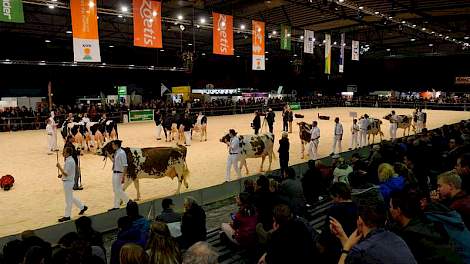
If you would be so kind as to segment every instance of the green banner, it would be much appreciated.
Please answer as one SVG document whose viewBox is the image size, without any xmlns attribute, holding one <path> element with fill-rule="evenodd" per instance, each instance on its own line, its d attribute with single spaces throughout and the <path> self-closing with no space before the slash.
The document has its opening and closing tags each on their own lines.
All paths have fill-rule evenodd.
<svg viewBox="0 0 470 264">
<path fill-rule="evenodd" d="M 291 50 L 291 27 L 287 25 L 281 25 L 281 49 L 286 50 Z"/>
<path fill-rule="evenodd" d="M 127 96 L 127 86 L 117 86 L 118 94 L 119 97 L 123 97 Z"/>
<path fill-rule="evenodd" d="M 0 0 L 2 2 L 0 16 L 0 21 L 6 22 L 23 23 L 24 23 L 24 17 L 22 0 Z"/>
<path fill-rule="evenodd" d="M 136 122 L 149 121 L 153 121 L 154 119 L 154 111 L 151 109 L 148 109 L 144 110 L 133 110 L 129 111 L 129 122 Z"/>
<path fill-rule="evenodd" d="M 293 110 L 301 110 L 301 108 L 300 103 L 296 102 L 293 102 L 288 104 L 290 109 Z"/>
</svg>

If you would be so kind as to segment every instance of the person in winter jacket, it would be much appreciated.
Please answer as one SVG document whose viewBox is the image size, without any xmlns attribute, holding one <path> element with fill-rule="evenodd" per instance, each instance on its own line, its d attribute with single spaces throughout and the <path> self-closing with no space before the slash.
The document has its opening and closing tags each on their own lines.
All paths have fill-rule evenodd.
<svg viewBox="0 0 470 264">
<path fill-rule="evenodd" d="M 378 168 L 378 176 L 380 184 L 380 191 L 384 200 L 385 204 L 388 205 L 391 194 L 395 192 L 402 191 L 405 186 L 405 181 L 404 177 L 396 174 L 394 170 L 393 166 L 387 163 L 381 163 Z"/>
</svg>

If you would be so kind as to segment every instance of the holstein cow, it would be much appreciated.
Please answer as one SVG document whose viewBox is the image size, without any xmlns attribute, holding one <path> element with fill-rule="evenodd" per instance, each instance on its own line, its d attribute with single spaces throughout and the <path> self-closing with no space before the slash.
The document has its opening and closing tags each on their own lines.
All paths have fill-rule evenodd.
<svg viewBox="0 0 470 264">
<path fill-rule="evenodd" d="M 410 131 L 412 130 L 415 131 L 415 127 L 412 123 L 413 119 L 412 115 L 398 115 L 397 114 L 398 118 L 397 128 L 402 128 L 403 130 L 403 136 L 405 136 L 406 131 L 408 131 L 407 135 L 410 135 Z M 389 114 L 385 116 L 384 119 L 390 121 L 391 117 L 391 114 Z"/>
<path fill-rule="evenodd" d="M 246 173 L 248 176 L 249 172 L 246 161 L 247 158 L 257 158 L 261 157 L 262 159 L 260 169 L 262 173 L 264 162 L 267 155 L 269 158 L 269 162 L 268 171 L 270 171 L 273 158 L 276 158 L 273 150 L 274 142 L 274 135 L 271 133 L 264 133 L 266 134 L 252 135 L 238 135 L 240 143 L 240 169 L 244 166 L 246 170 Z M 230 142 L 230 136 L 231 135 L 227 134 L 219 140 L 226 144 Z"/>
<path fill-rule="evenodd" d="M 127 161 L 128 165 L 127 172 L 127 176 L 124 182 L 123 189 L 126 190 L 129 185 L 133 182 L 137 192 L 137 200 L 140 200 L 140 196 L 139 179 L 146 178 L 159 179 L 157 178 L 170 177 L 171 179 L 178 178 L 178 187 L 176 193 L 180 193 L 181 184 L 184 183 L 185 187 L 188 188 L 187 180 L 189 176 L 189 171 L 187 167 L 186 160 L 187 148 L 179 145 L 176 147 L 164 147 L 142 148 L 122 148 L 127 155 Z M 114 152 L 112 146 L 112 142 L 108 142 L 102 149 L 97 151 L 98 154 L 108 158 L 113 159 Z"/>
<path fill-rule="evenodd" d="M 373 137 L 373 139 L 372 143 L 374 143 L 376 134 L 377 135 L 379 135 L 380 139 L 381 142 L 384 135 L 383 132 L 381 130 L 381 126 L 382 122 L 380 119 L 372 118 L 368 118 L 368 123 L 367 132 L 368 138 L 367 138 L 369 145 L 370 143 L 370 135 L 374 136 Z"/>
<path fill-rule="evenodd" d="M 100 149 L 102 146 L 104 142 L 104 137 L 102 133 L 100 131 L 100 124 L 97 122 L 87 122 L 86 127 L 85 140 L 88 147 L 88 151 L 90 146 L 93 147 L 95 143 L 96 145 L 96 149 Z"/>
<path fill-rule="evenodd" d="M 305 157 L 305 145 L 309 143 L 311 138 L 311 135 L 310 130 L 312 129 L 312 125 L 302 121 L 297 123 L 299 127 L 299 135 L 301 142 L 301 158 L 304 159 Z"/>
<path fill-rule="evenodd" d="M 70 135 L 74 137 L 74 142 L 78 150 L 85 149 L 84 145 L 85 141 L 85 136 L 86 128 L 84 123 L 80 122 L 64 122 L 62 127 L 61 130 L 61 134 L 65 142 L 66 137 Z"/>
</svg>

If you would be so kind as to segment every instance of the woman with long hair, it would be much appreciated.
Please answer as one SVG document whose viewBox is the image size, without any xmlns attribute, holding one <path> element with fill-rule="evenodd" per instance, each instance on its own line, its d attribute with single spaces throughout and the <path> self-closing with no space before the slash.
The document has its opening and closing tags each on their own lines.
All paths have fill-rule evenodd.
<svg viewBox="0 0 470 264">
<path fill-rule="evenodd" d="M 175 239 L 171 235 L 168 227 L 166 223 L 159 221 L 155 221 L 151 226 L 150 237 L 148 245 L 149 260 L 148 264 L 177 264 L 181 263 L 181 252 L 177 243 Z"/>
<path fill-rule="evenodd" d="M 120 251 L 120 264 L 137 264 L 148 263 L 148 257 L 146 253 L 142 247 L 136 244 L 132 243 L 128 243 L 123 246 Z"/>
</svg>

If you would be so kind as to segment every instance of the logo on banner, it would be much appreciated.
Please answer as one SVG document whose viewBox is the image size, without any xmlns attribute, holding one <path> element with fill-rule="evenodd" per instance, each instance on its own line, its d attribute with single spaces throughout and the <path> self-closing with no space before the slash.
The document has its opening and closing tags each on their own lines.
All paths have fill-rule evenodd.
<svg viewBox="0 0 470 264">
<path fill-rule="evenodd" d="M 228 47 L 227 28 L 227 22 L 226 15 L 222 14 L 221 14 L 217 22 L 218 26 L 219 42 L 220 51 L 223 53 L 227 53 L 228 51 Z"/>
<path fill-rule="evenodd" d="M 24 23 L 24 18 L 22 2 L 21 0 L 1 0 L 2 3 L 0 17 L 0 21 L 9 22 Z"/>
<path fill-rule="evenodd" d="M 71 0 L 70 2 L 72 19 L 73 42 L 74 54 L 74 61 L 83 62 L 101 62 L 98 34 L 97 12 L 96 5 L 90 5 L 88 1 L 76 0 Z"/>
<path fill-rule="evenodd" d="M 3 15 L 9 19 L 10 21 L 12 17 L 11 14 L 11 8 L 12 10 L 11 1 L 9 0 L 3 0 L 3 4 L 2 7 L 3 11 Z"/>
<path fill-rule="evenodd" d="M 213 33 L 213 50 L 214 54 L 225 55 L 233 55 L 233 20 L 232 16 L 217 13 L 213 13 L 214 22 Z"/>
<path fill-rule="evenodd" d="M 353 40 L 352 43 L 352 60 L 357 61 L 359 61 L 359 41 L 357 41 Z"/>
<path fill-rule="evenodd" d="M 140 15 L 142 19 L 142 23 L 144 28 L 144 43 L 147 45 L 152 45 L 153 47 L 153 41 L 157 38 L 154 36 L 153 25 L 153 17 L 158 15 L 158 11 L 153 12 L 152 6 L 152 2 L 151 1 L 143 0 L 140 9 Z"/>
<path fill-rule="evenodd" d="M 304 33 L 304 53 L 313 54 L 314 50 L 314 32 L 309 30 L 305 30 Z"/>
<path fill-rule="evenodd" d="M 325 74 L 331 74 L 331 35 L 327 34 L 325 34 Z"/>
<path fill-rule="evenodd" d="M 252 37 L 253 35 L 252 44 L 252 50 L 253 62 L 252 69 L 255 70 L 265 70 L 265 26 L 264 22 L 256 21 L 252 20 Z"/>
<path fill-rule="evenodd" d="M 134 13 L 133 11 L 134 19 L 134 45 L 136 46 L 154 48 L 162 48 L 161 31 L 161 6 L 160 2 L 149 0 L 134 0 L 133 4 L 134 6 Z"/>
</svg>

